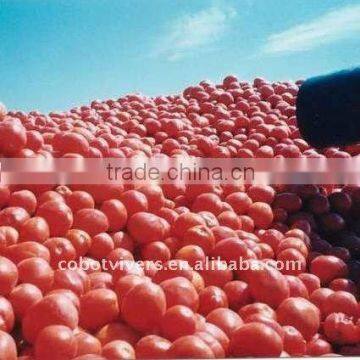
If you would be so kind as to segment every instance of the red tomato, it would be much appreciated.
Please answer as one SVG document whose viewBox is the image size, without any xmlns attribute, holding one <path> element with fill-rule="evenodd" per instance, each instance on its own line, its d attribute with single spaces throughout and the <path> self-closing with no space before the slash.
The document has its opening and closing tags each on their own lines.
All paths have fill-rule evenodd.
<svg viewBox="0 0 360 360">
<path fill-rule="evenodd" d="M 2 331 L 11 332 L 13 329 L 15 321 L 15 317 L 12 305 L 7 299 L 1 296 L 0 297 L 0 330 Z"/>
<path fill-rule="evenodd" d="M 334 312 L 327 316 L 324 322 L 323 326 L 324 332 L 328 340 L 334 343 L 341 344 L 358 344 L 360 340 L 360 333 L 359 329 L 352 320 L 352 318 L 343 313 Z"/>
<path fill-rule="evenodd" d="M 49 225 L 50 233 L 51 236 L 64 236 L 73 224 L 73 215 L 71 210 L 65 203 L 57 201 L 47 201 L 38 207 L 37 212 L 37 216 L 43 217 Z"/>
<path fill-rule="evenodd" d="M 78 190 L 79 191 L 73 191 L 70 195 L 66 196 L 66 202 L 74 214 L 79 210 L 87 208 L 94 208 L 94 205 L 95 206 L 93 197 L 87 192 Z"/>
<path fill-rule="evenodd" d="M 262 316 L 264 316 L 274 320 L 276 320 L 276 314 L 274 310 L 268 305 L 263 303 L 256 302 L 254 303 L 243 306 L 239 311 L 239 314 L 244 321 L 249 317 L 255 314 L 259 314 Z"/>
<path fill-rule="evenodd" d="M 93 330 L 97 329 L 106 324 L 110 322 L 115 320 L 119 314 L 119 309 L 118 304 L 117 297 L 114 291 L 107 289 L 95 289 L 89 291 L 81 297 L 80 302 L 80 324 L 84 329 Z"/>
<path fill-rule="evenodd" d="M 229 304 L 229 306 L 232 310 L 237 311 L 242 307 L 250 303 L 251 301 L 251 297 L 249 287 L 247 283 L 239 280 L 235 280 L 226 283 L 223 288 L 224 292 L 226 293 Z"/>
<path fill-rule="evenodd" d="M 309 340 L 319 330 L 320 324 L 320 312 L 318 308 L 306 299 L 297 297 L 298 298 L 289 298 L 283 301 L 278 308 L 276 312 L 278 321 L 282 325 L 289 325 L 295 327 L 303 335 L 306 340 Z"/>
<path fill-rule="evenodd" d="M 82 230 L 86 232 L 91 236 L 93 236 L 99 233 L 108 231 L 109 226 L 109 222 L 105 214 L 99 210 L 95 209 L 85 208 L 87 209 L 82 209 L 77 212 L 74 217 L 74 222 L 73 227 Z"/>
<path fill-rule="evenodd" d="M 21 207 L 25 209 L 29 214 L 33 214 L 35 212 L 37 205 L 37 200 L 35 196 L 31 191 L 27 190 L 22 190 L 14 192 L 10 195 L 9 203 L 9 206 L 17 207 Z"/>
<path fill-rule="evenodd" d="M 86 255 L 89 250 L 91 246 L 92 240 L 88 233 L 82 230 L 76 229 L 70 229 L 66 234 L 66 238 L 70 241 L 74 248 L 75 248 L 77 257 L 78 257 Z"/>
<path fill-rule="evenodd" d="M 146 196 L 142 192 L 135 190 L 128 190 L 121 194 L 120 199 L 120 200 L 126 208 L 129 218 L 134 214 L 138 212 L 147 212 L 148 210 L 148 201 Z"/>
<path fill-rule="evenodd" d="M 5 257 L 0 256 L 0 295 L 6 295 L 11 292 L 16 285 L 18 280 L 18 270 L 13 262 L 8 259 Z"/>
<path fill-rule="evenodd" d="M 27 139 L 26 134 L 26 130 L 19 120 L 15 118 L 8 118 L 0 123 L 0 153 L 5 154 L 3 155 L 10 156 L 15 154 L 25 147 Z"/>
<path fill-rule="evenodd" d="M 120 340 L 125 341 L 133 346 L 137 343 L 140 338 L 139 334 L 132 328 L 125 324 L 117 321 L 118 322 L 113 322 L 108 324 L 104 326 L 96 333 L 96 337 L 100 342 L 103 346 L 110 342 L 116 340 Z"/>
<path fill-rule="evenodd" d="M 215 244 L 215 238 L 211 230 L 204 225 L 198 225 L 190 228 L 184 232 L 183 237 L 183 245 L 195 245 L 200 246 L 203 250 L 205 254 L 210 254 L 214 248 Z"/>
<path fill-rule="evenodd" d="M 71 359 L 76 355 L 77 347 L 77 343 L 74 335 L 72 329 L 62 325 L 52 325 L 46 327 L 42 329 L 37 337 L 35 344 L 35 353 L 36 359 L 43 360 L 47 359 L 52 358 L 60 360 Z"/>
<path fill-rule="evenodd" d="M 304 356 L 306 353 L 307 349 L 306 342 L 303 337 L 301 333 L 295 328 L 292 326 L 283 326 L 284 338 L 283 342 L 284 346 L 284 351 L 286 351 L 289 355 L 294 356 Z"/>
<path fill-rule="evenodd" d="M 281 338 L 275 330 L 264 324 L 256 322 L 245 324 L 237 329 L 233 334 L 230 344 L 230 351 L 233 356 L 238 357 L 250 356 L 267 357 L 276 357 L 280 355 L 283 349 L 283 343 Z"/>
<path fill-rule="evenodd" d="M 77 344 L 77 348 L 76 355 L 77 356 L 88 354 L 101 354 L 102 347 L 100 342 L 97 338 L 90 334 L 84 331 L 80 330 L 75 335 L 75 339 Z"/>
<path fill-rule="evenodd" d="M 44 244 L 48 249 L 50 253 L 50 259 L 51 257 L 50 263 L 53 268 L 59 267 L 61 264 L 66 265 L 68 262 L 76 259 L 76 251 L 73 245 L 68 239 L 60 237 L 52 237 L 45 241 Z"/>
<path fill-rule="evenodd" d="M 194 213 L 189 212 L 181 214 L 177 219 L 176 219 L 171 228 L 172 234 L 180 239 L 183 239 L 186 231 L 191 228 L 198 225 L 205 225 L 205 222 L 203 218 L 199 215 Z"/>
<path fill-rule="evenodd" d="M 198 337 L 193 335 L 184 336 L 179 338 L 173 342 L 169 349 L 167 353 L 167 358 L 191 358 L 202 359 L 200 358 L 210 359 L 214 358 L 214 354 L 208 345 L 202 340 Z"/>
<path fill-rule="evenodd" d="M 156 335 L 147 335 L 140 339 L 137 343 L 135 347 L 135 353 L 137 359 L 167 359 L 167 352 L 171 345 L 171 342 L 166 339 Z"/>
<path fill-rule="evenodd" d="M 29 214 L 26 210 L 21 207 L 8 207 L 0 211 L 0 226 L 9 226 L 13 227 L 17 230 L 20 230 L 19 229 L 23 223 L 24 223 L 30 218 Z"/>
<path fill-rule="evenodd" d="M 332 313 L 341 312 L 347 315 L 356 319 L 360 316 L 360 309 L 357 301 L 354 295 L 348 292 L 344 291 L 336 291 L 328 296 L 324 301 L 322 309 L 323 314 L 326 316 Z"/>
<path fill-rule="evenodd" d="M 14 288 L 8 297 L 14 311 L 16 317 L 21 320 L 29 308 L 33 305 L 41 300 L 43 296 L 41 290 L 36 286 L 29 283 L 23 283 Z"/>
<path fill-rule="evenodd" d="M 143 244 L 150 243 L 154 241 L 159 241 L 163 240 L 165 234 L 165 230 L 164 225 L 160 217 L 151 213 L 143 212 L 138 212 L 130 217 L 127 226 L 128 230 L 130 234 L 138 243 Z"/>
<path fill-rule="evenodd" d="M 148 260 L 164 262 L 170 260 L 171 256 L 170 250 L 169 249 L 166 244 L 160 241 L 155 241 L 144 245 L 141 250 L 141 258 L 144 260 Z"/>
<path fill-rule="evenodd" d="M 217 326 L 226 333 L 226 335 L 230 338 L 236 329 L 243 325 L 243 321 L 237 313 L 229 309 L 225 308 L 217 308 L 212 311 L 206 316 L 206 320 L 211 323 Z"/>
<path fill-rule="evenodd" d="M 187 261 L 190 266 L 193 267 L 197 264 L 199 265 L 205 261 L 205 254 L 203 250 L 200 246 L 194 245 L 188 245 L 183 247 L 182 247 L 177 251 L 175 255 L 175 259 L 184 260 L 182 261 Z"/>
<path fill-rule="evenodd" d="M 108 343 L 103 347 L 102 351 L 102 355 L 104 355 L 107 359 L 120 360 L 134 359 L 135 357 L 135 351 L 133 347 L 128 343 L 122 340 L 115 340 L 113 341 Z"/>
<path fill-rule="evenodd" d="M 345 263 L 340 259 L 334 256 L 321 255 L 315 258 L 311 263 L 310 268 L 310 272 L 315 275 L 319 277 L 321 283 L 326 285 L 336 278 L 346 277 L 347 273 L 347 267 Z"/>
<path fill-rule="evenodd" d="M 160 324 L 161 332 L 164 337 L 172 341 L 176 340 L 176 339 L 186 335 L 191 335 L 195 333 L 197 324 L 197 320 L 195 315 L 193 311 L 189 308 L 185 306 L 181 305 L 176 305 L 169 308 L 168 309 L 162 318 Z"/>
<path fill-rule="evenodd" d="M 66 296 L 58 294 L 54 294 L 45 297 L 30 308 L 29 308 L 24 317 L 22 324 L 22 332 L 25 339 L 30 343 L 34 343 L 41 330 L 50 325 L 63 325 L 75 330 L 78 324 L 78 313 L 72 301 Z"/>
<path fill-rule="evenodd" d="M 200 304 L 199 309 L 199 313 L 205 316 L 215 309 L 223 307 L 228 308 L 228 303 L 227 296 L 223 290 L 215 286 L 209 286 L 202 290 L 199 294 L 199 298 Z"/>
<path fill-rule="evenodd" d="M 164 292 L 160 286 L 150 282 L 145 282 L 136 285 L 124 296 L 121 307 L 121 316 L 127 323 L 135 329 L 141 331 L 151 331 L 158 327 L 160 323 L 160 321 L 166 310 L 166 298 Z"/>
<path fill-rule="evenodd" d="M 290 291 L 289 286 L 284 275 L 283 275 L 276 269 L 262 262 L 252 260 L 250 263 L 250 268 L 247 275 L 250 293 L 254 300 L 260 302 L 265 303 L 272 307 L 276 308 L 286 299 L 290 296 Z"/>
<path fill-rule="evenodd" d="M 35 216 L 37 217 L 31 218 L 24 222 L 21 226 L 19 230 L 19 241 L 24 242 L 29 241 L 33 241 L 37 242 L 42 243 L 47 240 L 50 235 L 50 230 L 48 224 L 44 218 Z"/>
<path fill-rule="evenodd" d="M 0 353 L 3 359 L 6 360 L 16 360 L 17 358 L 17 350 L 16 345 L 14 340 L 8 333 L 1 330 L 0 331 Z"/>
<path fill-rule="evenodd" d="M 109 224 L 109 231 L 118 231 L 122 229 L 125 225 L 128 217 L 126 208 L 121 201 L 115 199 L 111 199 L 104 202 L 103 203 L 100 210 L 104 213 L 108 220 Z"/>
</svg>

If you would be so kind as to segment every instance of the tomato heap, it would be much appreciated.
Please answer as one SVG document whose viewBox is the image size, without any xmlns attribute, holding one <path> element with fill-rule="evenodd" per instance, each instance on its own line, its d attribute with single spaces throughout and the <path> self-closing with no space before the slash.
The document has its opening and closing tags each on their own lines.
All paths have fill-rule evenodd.
<svg viewBox="0 0 360 360">
<path fill-rule="evenodd" d="M 47 185 L 0 185 L 0 359 L 5 360 L 57 360 L 195 358 L 281 356 L 360 355 L 360 187 L 350 186 L 194 184 L 183 185 L 175 184 Z M 0 105 L 0 152 L 3 157 L 53 157 L 120 158 L 161 154 L 171 157 L 186 155 L 217 158 L 328 157 L 346 158 L 360 154 L 359 144 L 342 148 L 313 149 L 301 138 L 296 124 L 295 105 L 299 82 L 270 83 L 259 77 L 251 84 L 228 75 L 219 86 L 206 81 L 184 90 L 183 94 L 151 98 L 140 95 L 129 95 L 117 100 L 98 101 L 63 113 L 50 113 L 7 111 Z M 250 266 L 246 269 L 233 269 L 228 265 L 240 259 Z M 117 262 L 123 266 L 112 267 L 103 265 Z M 293 260 L 298 267 L 284 266 Z M 196 268 L 197 263 L 211 266 Z M 80 266 L 62 267 L 71 263 Z"/>
</svg>

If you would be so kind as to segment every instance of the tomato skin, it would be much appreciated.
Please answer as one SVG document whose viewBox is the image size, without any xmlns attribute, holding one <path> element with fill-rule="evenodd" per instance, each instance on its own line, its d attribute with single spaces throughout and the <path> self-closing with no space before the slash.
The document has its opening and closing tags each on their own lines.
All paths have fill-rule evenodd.
<svg viewBox="0 0 360 360">
<path fill-rule="evenodd" d="M 312 356 L 319 356 L 332 353 L 333 351 L 331 344 L 325 340 L 321 338 L 314 336 L 314 338 L 307 342 L 307 350 L 306 354 Z"/>
<path fill-rule="evenodd" d="M 77 349 L 77 343 L 75 338 L 71 329 L 65 326 L 61 325 L 51 325 L 42 329 L 37 337 L 35 344 L 35 353 L 36 359 L 43 360 L 47 359 L 52 358 L 60 360 L 71 359 L 75 356 Z"/>
<path fill-rule="evenodd" d="M 117 340 L 121 340 L 125 341 L 133 346 L 140 340 L 140 336 L 134 329 L 127 325 L 121 322 L 112 322 L 104 326 L 96 333 L 96 337 L 100 342 L 102 346 L 103 346 L 112 341 Z"/>
<path fill-rule="evenodd" d="M 128 217 L 127 211 L 125 207 L 122 202 L 116 199 L 113 199 L 102 202 L 101 211 L 105 214 L 108 219 L 109 223 L 109 231 L 118 231 L 122 229 L 125 225 L 127 221 Z"/>
<path fill-rule="evenodd" d="M 320 312 L 318 308 L 306 299 L 297 297 L 298 298 L 289 298 L 283 301 L 278 308 L 276 312 L 278 321 L 282 325 L 287 325 L 294 326 L 304 337 L 307 340 L 311 339 L 312 336 L 316 334 L 320 326 Z"/>
<path fill-rule="evenodd" d="M 90 236 L 94 236 L 99 233 L 106 232 L 109 227 L 109 221 L 104 213 L 97 209 L 85 208 L 77 211 L 74 217 L 74 221 L 73 228 L 79 229 L 84 231 L 90 235 Z"/>
<path fill-rule="evenodd" d="M 194 334 L 196 330 L 197 324 L 196 318 L 194 312 L 189 308 L 185 306 L 181 305 L 176 305 L 167 309 L 166 313 L 164 315 L 161 320 L 160 326 L 161 332 L 163 336 L 171 341 L 173 341 L 183 336 L 190 335 Z"/>
<path fill-rule="evenodd" d="M 326 285 L 336 278 L 346 277 L 347 273 L 347 267 L 345 263 L 340 259 L 334 256 L 322 255 L 315 258 L 311 263 L 310 268 L 310 272 L 315 275 L 319 277 L 322 285 Z"/>
<path fill-rule="evenodd" d="M 60 236 L 64 236 L 73 224 L 73 215 L 71 210 L 64 202 L 54 201 L 47 201 L 38 207 L 36 215 L 45 219 L 49 226 L 51 236 L 54 237 Z"/>
<path fill-rule="evenodd" d="M 38 217 L 33 217 L 28 220 L 24 222 L 21 226 L 19 230 L 19 242 L 33 241 L 43 243 L 48 239 L 50 235 L 50 231 L 49 227 L 47 223 L 44 218 Z"/>
<path fill-rule="evenodd" d="M 84 231 L 83 230 L 75 229 L 70 229 L 66 234 L 66 238 L 70 241 L 74 248 L 75 248 L 77 257 L 84 256 L 86 255 L 89 250 L 91 246 L 92 241 L 90 235 Z"/>
<path fill-rule="evenodd" d="M 239 280 L 235 280 L 228 282 L 224 285 L 223 289 L 227 296 L 229 304 L 229 306 L 232 310 L 237 311 L 242 307 L 250 303 L 251 301 L 251 297 L 249 287 L 247 283 Z"/>
<path fill-rule="evenodd" d="M 10 156 L 15 154 L 25 147 L 27 139 L 26 134 L 26 130 L 19 120 L 15 118 L 8 118 L 0 123 L 0 153 L 5 154 L 3 155 Z"/>
<path fill-rule="evenodd" d="M 45 241 L 44 244 L 49 250 L 50 254 L 50 263 L 53 268 L 57 268 L 62 261 L 68 262 L 76 259 L 76 251 L 72 244 L 68 239 L 60 237 L 52 237 Z"/>
<path fill-rule="evenodd" d="M 284 275 L 283 275 L 276 269 L 271 266 L 261 262 L 254 261 L 250 264 L 259 264 L 259 271 L 257 268 L 251 269 L 251 266 L 247 276 L 250 293 L 253 299 L 256 301 L 265 303 L 274 308 L 277 308 L 284 300 L 290 296 L 290 291 L 289 286 Z"/>
<path fill-rule="evenodd" d="M 93 198 L 88 192 L 84 191 L 76 190 L 78 191 L 74 191 L 66 197 L 66 202 L 74 214 L 79 210 L 86 208 L 94 208 L 95 206 L 94 200 Z"/>
<path fill-rule="evenodd" d="M 119 314 L 119 310 L 117 298 L 115 292 L 109 289 L 95 289 L 89 291 L 81 297 L 80 302 L 80 325 L 85 329 L 91 330 L 95 330 L 103 326 L 108 323 L 113 321 L 117 318 Z"/>
<path fill-rule="evenodd" d="M 345 314 L 357 320 L 360 316 L 360 311 L 358 303 L 354 295 L 348 292 L 344 291 L 336 291 L 328 296 L 325 300 L 323 305 L 322 312 L 324 316 L 330 315 L 332 313 L 336 313 L 340 312 Z"/>
<path fill-rule="evenodd" d="M 16 345 L 14 340 L 8 333 L 1 330 L 0 331 L 0 353 L 2 357 L 3 360 L 16 360 L 17 358 L 17 352 Z"/>
<path fill-rule="evenodd" d="M 279 356 L 283 349 L 283 342 L 277 332 L 270 327 L 261 323 L 254 322 L 245 324 L 239 328 L 234 332 L 230 342 L 230 351 L 233 356 L 238 357 L 249 356 L 272 357 Z"/>
<path fill-rule="evenodd" d="M 193 335 L 189 335 L 185 336 L 179 338 L 172 343 L 167 353 L 167 358 L 195 358 L 199 359 L 203 358 L 208 359 L 214 359 L 214 354 L 208 345 L 202 340 L 198 337 Z"/>
<path fill-rule="evenodd" d="M 30 217 L 29 213 L 24 209 L 21 207 L 7 207 L 0 211 L 0 226 L 9 226 L 13 227 L 17 230 L 20 230 L 19 229 L 23 223 L 27 221 Z"/>
<path fill-rule="evenodd" d="M 336 313 L 334 312 L 329 315 L 326 318 L 323 325 L 324 333 L 326 335 L 327 339 L 336 344 L 358 344 L 360 340 L 360 332 L 357 326 L 353 322 L 352 318 L 343 313 Z"/>
<path fill-rule="evenodd" d="M 166 297 L 167 309 L 176 305 L 182 305 L 187 307 L 194 311 L 194 312 L 198 310 L 199 306 L 199 296 L 194 287 L 192 283 L 187 279 L 183 277 L 175 277 L 164 281 L 160 283 Z"/>
<path fill-rule="evenodd" d="M 165 233 L 165 229 L 162 221 L 160 217 L 151 213 L 143 212 L 138 212 L 130 217 L 127 226 L 129 232 L 132 237 L 140 244 L 145 244 L 150 243 L 156 241 L 160 241 L 164 239 Z"/>
<path fill-rule="evenodd" d="M 223 290 L 215 286 L 207 287 L 199 293 L 199 313 L 205 316 L 210 313 L 214 309 L 223 307 L 228 308 L 228 303 L 227 296 Z"/>
<path fill-rule="evenodd" d="M 203 225 L 198 225 L 190 228 L 185 231 L 183 235 L 183 245 L 195 245 L 200 246 L 203 250 L 205 254 L 210 254 L 214 248 L 215 244 L 215 240 L 214 236 L 211 231 L 207 226 Z"/>
<path fill-rule="evenodd" d="M 11 302 L 4 297 L 0 296 L 0 330 L 8 332 L 11 332 L 14 326 L 15 321 L 15 317 L 13 308 Z"/>
<path fill-rule="evenodd" d="M 166 339 L 156 335 L 148 335 L 141 338 L 137 343 L 135 347 L 135 353 L 137 359 L 167 359 L 167 352 L 171 346 L 171 342 Z"/>
<path fill-rule="evenodd" d="M 203 331 L 199 331 L 194 334 L 194 335 L 198 337 L 206 343 L 210 348 L 214 354 L 215 358 L 220 358 L 220 359 L 225 357 L 225 351 L 221 344 L 220 343 L 214 336 L 207 332 Z"/>
<path fill-rule="evenodd" d="M 205 220 L 199 215 L 194 213 L 188 212 L 180 215 L 179 216 L 172 225 L 171 230 L 172 235 L 182 240 L 184 237 L 185 232 L 189 229 L 195 226 L 201 225 L 205 225 Z"/>
<path fill-rule="evenodd" d="M 41 258 L 37 257 L 32 257 L 34 258 L 29 258 L 22 261 L 18 264 L 19 280 L 24 283 L 29 283 L 34 285 L 39 288 L 43 292 L 47 292 L 52 286 L 54 278 L 54 271 L 50 266 L 48 262 Z"/>
<path fill-rule="evenodd" d="M 0 257 L 0 295 L 6 295 L 11 292 L 16 285 L 18 280 L 18 270 L 13 262 L 8 259 L 8 258 L 1 256 Z"/>
<path fill-rule="evenodd" d="M 211 323 L 217 326 L 226 333 L 226 335 L 230 338 L 236 329 L 243 325 L 243 321 L 237 313 L 229 309 L 225 308 L 217 308 L 212 311 L 206 316 L 206 320 Z"/>
<path fill-rule="evenodd" d="M 159 327 L 160 321 L 166 310 L 166 298 L 164 292 L 160 286 L 150 282 L 145 282 L 135 285 L 124 297 L 121 306 L 121 316 L 126 322 L 136 330 L 141 331 L 151 331 Z"/>
<path fill-rule="evenodd" d="M 72 301 L 68 298 L 59 294 L 54 294 L 45 297 L 30 308 L 25 315 L 22 324 L 22 330 L 24 338 L 29 342 L 33 344 L 42 329 L 50 325 L 62 325 L 67 326 L 72 329 L 76 328 L 78 324 L 78 312 Z"/>
<path fill-rule="evenodd" d="M 129 359 L 130 360 L 135 358 L 135 352 L 132 346 L 128 343 L 122 340 L 115 340 L 113 341 L 108 343 L 103 347 L 102 351 L 102 355 L 109 359 L 118 360 L 124 359 L 125 360 Z"/>
<path fill-rule="evenodd" d="M 14 288 L 10 294 L 8 298 L 11 304 L 15 314 L 16 318 L 21 320 L 24 316 L 27 311 L 31 306 L 40 301 L 43 297 L 41 290 L 36 286 L 29 283 L 23 283 Z"/>
<path fill-rule="evenodd" d="M 77 345 L 76 357 L 77 356 L 89 354 L 101 354 L 101 344 L 99 340 L 95 337 L 92 335 L 84 331 L 80 330 L 75 334 L 75 338 Z"/>
<path fill-rule="evenodd" d="M 306 354 L 307 349 L 306 342 L 302 335 L 297 329 L 292 326 L 283 326 L 284 336 L 284 351 L 286 351 L 289 355 L 294 356 L 302 356 Z"/>
</svg>

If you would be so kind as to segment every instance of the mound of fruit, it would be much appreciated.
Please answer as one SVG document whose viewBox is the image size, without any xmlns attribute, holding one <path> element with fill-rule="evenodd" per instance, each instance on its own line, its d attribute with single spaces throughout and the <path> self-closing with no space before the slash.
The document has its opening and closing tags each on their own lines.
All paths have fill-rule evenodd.
<svg viewBox="0 0 360 360">
<path fill-rule="evenodd" d="M 194 184 L 173 184 L 42 185 L 0 185 L 0 360 L 89 360 L 306 356 L 360 355 L 360 186 Z M 341 148 L 313 149 L 301 138 L 296 124 L 295 105 L 299 82 L 270 83 L 257 77 L 251 85 L 230 75 L 218 86 L 206 81 L 184 90 L 183 94 L 151 98 L 140 95 L 129 95 L 116 100 L 99 101 L 65 112 L 45 115 L 38 112 L 8 111 L 0 105 L 0 153 L 3 158 L 75 158 L 126 158 L 142 155 L 149 157 L 160 153 L 170 157 L 188 156 L 216 158 L 331 157 L 345 158 L 360 154 L 360 145 Z"/>
</svg>

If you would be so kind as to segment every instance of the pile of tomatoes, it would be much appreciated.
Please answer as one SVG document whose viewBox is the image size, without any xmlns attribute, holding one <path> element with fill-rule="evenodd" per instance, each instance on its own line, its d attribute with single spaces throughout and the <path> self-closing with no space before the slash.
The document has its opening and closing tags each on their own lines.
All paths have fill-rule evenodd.
<svg viewBox="0 0 360 360">
<path fill-rule="evenodd" d="M 353 186 L 196 184 L 175 184 L 42 185 L 0 185 L 0 360 L 95 360 L 183 358 L 222 358 L 226 357 L 360 355 L 360 187 Z M 44 115 L 36 111 L 28 113 L 8 111 L 0 104 L 0 154 L 4 157 L 22 158 L 53 157 L 119 158 L 163 154 L 170 157 L 188 156 L 220 158 L 325 157 L 350 157 L 360 154 L 359 144 L 343 148 L 313 149 L 301 138 L 296 124 L 295 105 L 299 82 L 270 83 L 259 77 L 251 84 L 228 75 L 219 86 L 206 81 L 184 90 L 183 94 L 151 98 L 140 95 L 129 95 L 116 100 L 98 101 L 66 112 Z M 238 270 L 229 266 L 240 259 L 250 267 Z M 295 268 L 283 266 L 291 261 L 299 265 Z M 196 267 L 207 262 L 207 267 Z"/>
</svg>

